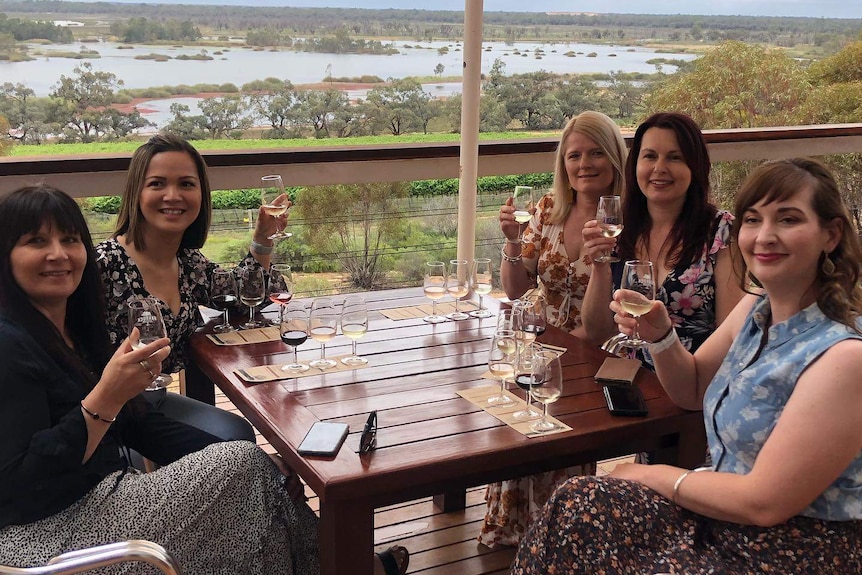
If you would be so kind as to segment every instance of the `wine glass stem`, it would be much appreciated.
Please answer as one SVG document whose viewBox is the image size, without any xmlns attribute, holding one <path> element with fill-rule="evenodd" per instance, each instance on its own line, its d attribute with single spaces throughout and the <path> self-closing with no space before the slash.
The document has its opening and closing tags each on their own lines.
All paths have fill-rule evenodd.
<svg viewBox="0 0 862 575">
<path fill-rule="evenodd" d="M 293 346 L 294 356 L 294 364 L 297 365 L 298 365 L 298 358 L 297 347 L 299 346 Z"/>
<path fill-rule="evenodd" d="M 635 318 L 636 321 L 634 329 L 633 336 L 635 340 L 640 341 L 639 330 L 639 316 Z"/>
<path fill-rule="evenodd" d="M 543 412 L 542 419 L 543 423 L 547 423 L 549 422 L 548 417 L 548 409 L 549 403 L 544 403 L 543 408 Z"/>
<path fill-rule="evenodd" d="M 223 320 L 224 318 L 223 325 L 225 325 L 225 326 L 229 325 L 229 315 L 227 307 L 223 312 Z"/>
<path fill-rule="evenodd" d="M 323 360 L 325 359 L 325 343 L 323 342 L 321 342 L 321 348 L 320 359 Z"/>
<path fill-rule="evenodd" d="M 500 394 L 501 397 L 505 397 L 506 384 L 506 380 L 504 376 L 500 378 L 501 383 Z"/>
<path fill-rule="evenodd" d="M 356 340 L 352 340 L 352 355 L 353 357 L 357 357 L 357 342 Z"/>
<path fill-rule="evenodd" d="M 483 301 L 483 295 L 481 294 L 479 294 L 479 311 L 484 310 Z"/>
<path fill-rule="evenodd" d="M 457 314 L 461 313 L 459 311 L 459 298 L 456 297 L 455 300 L 455 313 Z"/>
<path fill-rule="evenodd" d="M 436 300 L 432 300 L 432 316 L 435 317 L 437 316 L 436 305 Z"/>
</svg>

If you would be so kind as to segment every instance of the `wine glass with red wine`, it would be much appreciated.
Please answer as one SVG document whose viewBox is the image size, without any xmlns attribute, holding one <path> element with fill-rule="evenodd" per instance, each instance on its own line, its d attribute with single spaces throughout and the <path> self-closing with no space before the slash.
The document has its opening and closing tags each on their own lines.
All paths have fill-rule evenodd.
<svg viewBox="0 0 862 575">
<path fill-rule="evenodd" d="M 229 322 L 229 310 L 237 305 L 237 287 L 233 270 L 217 268 L 213 272 L 211 280 L 210 293 L 211 304 L 217 309 L 223 312 L 223 319 L 222 323 L 213 327 L 214 333 L 228 333 L 234 329 Z"/>
<path fill-rule="evenodd" d="M 282 370 L 291 373 L 300 373 L 309 369 L 309 366 L 298 361 L 297 347 L 305 342 L 308 337 L 308 323 L 309 313 L 304 303 L 300 302 L 295 302 L 280 306 L 280 335 L 282 342 L 293 348 L 294 354 L 294 362 L 282 366 Z"/>
</svg>

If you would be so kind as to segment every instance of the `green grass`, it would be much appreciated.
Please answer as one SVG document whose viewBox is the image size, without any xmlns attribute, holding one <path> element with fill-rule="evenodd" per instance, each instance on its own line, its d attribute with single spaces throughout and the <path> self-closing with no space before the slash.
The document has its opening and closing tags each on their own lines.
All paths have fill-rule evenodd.
<svg viewBox="0 0 862 575">
<path fill-rule="evenodd" d="M 371 144 L 456 142 L 460 141 L 460 134 L 411 134 L 400 136 L 372 136 L 349 138 L 313 139 L 266 139 L 218 140 L 197 140 L 192 143 L 198 150 L 249 150 L 332 146 L 339 147 L 354 145 L 367 145 Z M 142 144 L 143 139 L 139 141 L 107 142 L 63 144 L 17 145 L 12 147 L 11 156 L 20 157 L 49 155 L 116 154 L 131 153 Z M 533 132 L 491 132 L 479 134 L 481 140 L 523 139 L 540 137 L 544 134 Z M 546 135 L 558 135 L 555 131 Z"/>
</svg>

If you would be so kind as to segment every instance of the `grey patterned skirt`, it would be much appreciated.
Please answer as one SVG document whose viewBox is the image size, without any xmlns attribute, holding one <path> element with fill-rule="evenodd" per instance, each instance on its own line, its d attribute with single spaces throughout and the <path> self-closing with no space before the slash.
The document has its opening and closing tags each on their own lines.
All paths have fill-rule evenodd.
<svg viewBox="0 0 862 575">
<path fill-rule="evenodd" d="M 795 574 L 816 575 L 862 573 L 862 521 L 826 521 L 797 516 L 782 524 L 767 528 L 711 520 L 675 505 L 654 491 L 638 483 L 605 477 L 578 477 L 559 487 L 519 547 L 512 572 L 517 575 L 561 574 L 634 575 L 669 573 L 690 575 Z"/>
<path fill-rule="evenodd" d="M 152 473 L 116 473 L 106 478 L 75 504 L 53 516 L 26 525 L 10 526 L 0 530 L 0 564 L 25 567 L 45 564 L 53 556 L 71 550 L 131 539 L 145 539 L 164 545 L 177 560 L 185 575 L 315 575 L 319 572 L 317 517 L 306 504 L 293 504 L 284 488 L 282 475 L 264 452 L 250 442 L 217 443 Z M 93 571 L 102 574 L 147 575 L 159 573 L 154 567 L 141 563 L 128 563 Z"/>
</svg>

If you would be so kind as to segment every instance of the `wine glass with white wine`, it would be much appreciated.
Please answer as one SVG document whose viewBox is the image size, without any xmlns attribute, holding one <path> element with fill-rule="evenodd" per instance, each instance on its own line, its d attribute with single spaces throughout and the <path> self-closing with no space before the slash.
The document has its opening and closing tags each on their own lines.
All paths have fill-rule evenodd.
<svg viewBox="0 0 862 575">
<path fill-rule="evenodd" d="M 515 365 L 518 357 L 518 345 L 515 338 L 515 332 L 508 330 L 498 330 L 492 339 L 489 351 L 488 363 L 489 371 L 494 377 L 500 380 L 500 388 L 498 393 L 488 398 L 487 403 L 495 406 L 512 404 L 513 400 L 505 394 L 506 386 L 506 380 L 514 376 Z"/>
<path fill-rule="evenodd" d="M 600 197 L 597 210 L 596 219 L 603 238 L 615 238 L 622 232 L 623 228 L 622 222 L 620 196 L 604 196 Z M 619 258 L 610 251 L 595 258 L 595 261 L 605 263 L 620 262 Z"/>
<path fill-rule="evenodd" d="M 277 229 L 280 221 L 280 216 L 284 215 L 288 209 L 284 198 L 279 199 L 285 192 L 283 181 L 280 175 L 266 175 L 261 178 L 261 203 L 265 213 L 270 216 L 276 218 L 276 232 L 267 237 L 273 240 L 284 239 L 292 237 L 292 233 Z"/>
<path fill-rule="evenodd" d="M 458 321 L 468 319 L 470 316 L 465 313 L 460 311 L 459 306 L 460 299 L 469 293 L 469 264 L 467 260 L 454 259 L 450 261 L 450 267 L 446 285 L 448 294 L 454 298 L 455 302 L 455 311 L 445 316 L 452 320 Z"/>
<path fill-rule="evenodd" d="M 341 359 L 342 363 L 349 366 L 359 366 L 367 364 L 368 360 L 357 355 L 357 340 L 366 334 L 368 329 L 368 314 L 366 302 L 361 295 L 350 295 L 345 298 L 341 318 L 341 327 L 343 335 L 351 339 L 352 345 L 352 351 L 350 356 Z"/>
<path fill-rule="evenodd" d="M 446 295 L 447 276 L 445 263 L 440 261 L 434 261 L 425 263 L 425 272 L 423 288 L 425 296 L 432 300 L 432 314 L 423 318 L 425 322 L 434 324 L 447 321 L 447 317 L 437 314 L 436 303 L 438 300 Z"/>
<path fill-rule="evenodd" d="M 334 360 L 325 358 L 325 344 L 329 341 L 334 338 L 337 332 L 337 327 L 339 315 L 332 300 L 328 298 L 319 298 L 314 300 L 310 313 L 309 322 L 309 334 L 312 339 L 320 343 L 321 347 L 320 358 L 310 361 L 309 365 L 322 371 L 335 367 L 337 364 Z"/>
<path fill-rule="evenodd" d="M 637 319 L 651 310 L 656 294 L 656 288 L 654 280 L 654 271 L 652 262 L 640 260 L 625 261 L 621 282 L 620 303 L 623 310 Z M 646 347 L 649 343 L 641 338 L 638 332 L 638 323 L 636 322 L 634 332 L 624 343 L 627 347 L 636 348 Z"/>
<path fill-rule="evenodd" d="M 533 188 L 530 186 L 515 186 L 513 196 L 513 205 L 515 209 L 513 215 L 516 222 L 520 224 L 524 224 L 530 220 L 532 215 L 529 211 L 534 207 L 533 200 Z"/>
<path fill-rule="evenodd" d="M 134 349 L 139 349 L 159 339 L 167 337 L 167 333 L 158 301 L 148 297 L 142 297 L 131 300 L 128 304 L 129 312 L 128 320 L 130 345 Z M 155 391 L 167 387 L 172 380 L 171 376 L 166 374 L 157 374 L 145 391 Z"/>
<path fill-rule="evenodd" d="M 552 351 L 542 350 L 535 354 L 532 367 L 533 371 L 533 379 L 532 396 L 543 405 L 542 419 L 531 424 L 531 430 L 538 433 L 553 431 L 561 428 L 558 424 L 550 420 L 548 414 L 548 406 L 559 399 L 562 393 L 562 372 L 561 363 L 558 355 Z"/>
<path fill-rule="evenodd" d="M 492 315 L 490 311 L 483 306 L 483 296 L 491 293 L 493 282 L 493 270 L 490 258 L 475 258 L 473 262 L 471 278 L 471 283 L 472 289 L 479 295 L 479 309 L 471 311 L 468 315 L 475 318 L 486 318 Z"/>
</svg>

